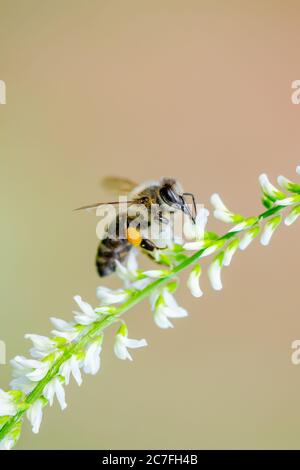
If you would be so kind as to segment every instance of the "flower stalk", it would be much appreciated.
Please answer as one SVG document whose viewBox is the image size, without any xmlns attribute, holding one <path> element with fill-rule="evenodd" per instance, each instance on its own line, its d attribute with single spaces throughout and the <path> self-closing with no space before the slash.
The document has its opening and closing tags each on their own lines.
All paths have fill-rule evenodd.
<svg viewBox="0 0 300 470">
<path fill-rule="evenodd" d="M 232 258 L 238 247 L 245 249 L 260 232 L 260 225 L 266 220 L 263 230 L 262 243 L 269 242 L 274 231 L 281 222 L 280 212 L 290 206 L 299 203 L 299 195 L 288 197 L 272 185 L 264 174 L 260 179 L 263 195 L 272 204 L 269 208 L 256 217 L 244 217 L 231 212 L 217 195 L 212 196 L 217 219 L 237 224 L 221 236 L 211 235 L 201 227 L 201 231 L 187 229 L 189 234 L 194 233 L 194 239 L 181 246 L 175 246 L 168 261 L 169 269 L 163 269 L 140 272 L 133 262 L 131 267 L 119 267 L 120 275 L 127 289 L 112 291 L 101 286 L 97 290 L 98 297 L 102 305 L 95 310 L 78 296 L 74 298 L 82 312 L 74 312 L 76 323 L 70 323 L 57 319 L 52 320 L 57 329 L 53 332 L 56 336 L 50 339 L 36 335 L 26 335 L 35 344 L 31 351 L 33 357 L 39 360 L 26 360 L 18 364 L 17 377 L 18 381 L 24 363 L 31 365 L 37 363 L 38 367 L 33 366 L 33 372 L 26 370 L 25 383 L 30 382 L 31 389 L 25 393 L 25 386 L 19 386 L 20 390 L 8 392 L 0 391 L 0 448 L 9 449 L 15 445 L 20 434 L 22 418 L 26 413 L 32 424 L 34 432 L 38 432 L 42 416 L 42 409 L 49 401 L 51 405 L 55 392 L 63 410 L 65 405 L 63 385 L 69 383 L 71 373 L 80 386 L 81 380 L 80 366 L 87 373 L 96 373 L 100 367 L 100 354 L 102 346 L 103 334 L 106 328 L 119 321 L 126 312 L 147 298 L 151 299 L 155 322 L 162 328 L 173 326 L 167 318 L 185 317 L 188 313 L 179 306 L 173 296 L 178 284 L 173 281 L 182 271 L 192 268 L 187 286 L 196 298 L 203 295 L 198 283 L 201 272 L 200 262 L 205 255 L 214 254 L 214 259 L 208 271 L 209 278 L 214 289 L 218 290 L 222 289 L 221 272 L 222 266 L 229 266 Z M 115 352 L 120 359 L 132 359 L 126 348 L 139 348 L 147 345 L 146 340 L 129 340 L 127 326 L 123 322 L 116 335 Z M 282 186 L 295 194 L 300 186 L 281 177 L 280 182 Z M 299 206 L 290 207 L 293 220 L 300 214 Z M 190 256 L 189 250 L 201 247 Z M 174 264 L 173 258 L 182 260 Z M 162 253 L 164 257 L 168 257 L 167 253 Z M 88 357 L 93 354 L 93 358 Z"/>
</svg>

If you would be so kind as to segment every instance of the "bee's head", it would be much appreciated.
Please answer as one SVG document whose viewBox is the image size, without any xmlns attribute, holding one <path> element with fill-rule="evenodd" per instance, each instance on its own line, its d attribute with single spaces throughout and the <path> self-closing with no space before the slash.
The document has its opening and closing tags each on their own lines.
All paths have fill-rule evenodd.
<svg viewBox="0 0 300 470">
<path fill-rule="evenodd" d="M 187 203 L 185 199 L 183 194 L 182 189 L 176 180 L 172 179 L 164 179 L 161 187 L 159 191 L 160 198 L 162 199 L 163 203 L 172 208 L 182 211 L 191 217 L 191 218 L 195 223 L 195 220 Z"/>
</svg>

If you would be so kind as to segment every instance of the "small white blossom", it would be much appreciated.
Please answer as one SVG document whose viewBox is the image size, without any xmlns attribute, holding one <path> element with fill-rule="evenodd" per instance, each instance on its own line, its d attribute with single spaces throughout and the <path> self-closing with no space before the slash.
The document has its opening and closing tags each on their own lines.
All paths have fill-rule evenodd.
<svg viewBox="0 0 300 470">
<path fill-rule="evenodd" d="M 10 450 L 14 447 L 15 443 L 15 441 L 10 435 L 6 435 L 4 439 L 0 441 L 0 450 Z"/>
<path fill-rule="evenodd" d="M 188 242 L 183 245 L 183 248 L 188 251 L 197 251 L 207 246 L 207 241 L 203 240 L 200 241 Z"/>
<path fill-rule="evenodd" d="M 13 395 L 0 389 L 0 416 L 12 416 L 16 414 L 18 408 L 15 402 Z"/>
<path fill-rule="evenodd" d="M 284 193 L 283 193 L 274 186 L 269 180 L 266 174 L 261 174 L 259 177 L 259 182 L 262 190 L 265 196 L 266 196 L 273 201 L 275 201 L 278 199 L 284 199 L 285 197 Z"/>
<path fill-rule="evenodd" d="M 79 333 L 79 332 L 75 330 L 73 331 L 67 331 L 65 332 L 57 330 L 53 330 L 51 331 L 54 336 L 59 337 L 64 339 L 69 343 L 73 341 L 78 337 Z"/>
<path fill-rule="evenodd" d="M 133 360 L 132 357 L 128 351 L 128 347 L 134 349 L 144 347 L 148 345 L 145 339 L 137 340 L 128 338 L 128 331 L 126 325 L 122 324 L 118 331 L 115 338 L 114 351 L 116 355 L 119 359 L 124 360 L 128 359 L 131 361 Z"/>
<path fill-rule="evenodd" d="M 137 279 L 138 275 L 138 268 L 137 257 L 138 251 L 134 246 L 130 251 L 126 259 L 125 263 L 120 263 L 117 259 L 116 262 L 116 272 L 119 277 L 123 280 L 126 288 L 130 288 L 132 283 L 133 282 Z"/>
<path fill-rule="evenodd" d="M 88 325 L 99 319 L 99 316 L 95 311 L 91 305 L 84 301 L 82 299 L 79 295 L 77 295 L 73 298 L 79 307 L 81 311 L 82 312 L 78 312 L 74 311 L 74 317 L 76 322 L 83 325 Z"/>
<path fill-rule="evenodd" d="M 141 277 L 138 271 L 137 258 L 137 253 L 138 253 L 136 248 L 132 248 L 129 253 L 125 264 L 121 263 L 116 259 L 116 272 L 119 277 L 123 280 L 125 289 L 133 288 L 137 290 L 141 290 L 145 288 L 149 284 L 151 283 L 151 278 Z M 157 254 L 159 251 L 157 249 Z"/>
<path fill-rule="evenodd" d="M 38 359 L 42 359 L 56 350 L 56 343 L 50 339 L 48 337 L 34 334 L 27 334 L 26 333 L 25 338 L 31 340 L 33 344 L 33 348 L 30 349 L 31 356 L 34 358 Z"/>
<path fill-rule="evenodd" d="M 97 288 L 96 293 L 97 297 L 102 305 L 109 305 L 119 303 L 121 303 L 127 300 L 129 295 L 126 291 L 122 289 L 118 289 L 116 290 L 110 289 L 104 286 L 101 286 Z"/>
<path fill-rule="evenodd" d="M 205 257 L 210 255 L 215 252 L 223 246 L 225 242 L 225 240 L 219 240 L 215 242 L 214 242 L 208 246 L 205 250 L 201 255 L 201 257 Z"/>
<path fill-rule="evenodd" d="M 55 328 L 55 329 L 60 331 L 65 332 L 70 331 L 68 332 L 74 331 L 74 323 L 72 322 L 66 322 L 65 320 L 53 317 L 50 317 L 50 320 Z"/>
<path fill-rule="evenodd" d="M 300 214 L 300 205 L 296 206 L 295 206 L 286 217 L 284 221 L 285 225 L 289 226 L 290 225 L 294 223 L 296 221 Z"/>
<path fill-rule="evenodd" d="M 226 206 L 223 202 L 219 194 L 215 193 L 211 195 L 211 204 L 214 206 L 215 210 L 218 210 L 226 212 L 230 212 Z"/>
<path fill-rule="evenodd" d="M 34 388 L 36 384 L 25 376 L 20 376 L 13 378 L 10 383 L 10 388 L 11 386 L 12 390 L 21 390 L 26 394 L 31 392 Z"/>
<path fill-rule="evenodd" d="M 260 228 L 261 227 L 257 226 L 247 231 L 241 239 L 239 245 L 240 250 L 245 250 L 260 232 Z"/>
<path fill-rule="evenodd" d="M 83 368 L 85 373 L 94 375 L 99 371 L 101 363 L 100 356 L 102 348 L 102 346 L 103 336 L 101 336 L 95 340 L 87 347 L 83 363 Z"/>
<path fill-rule="evenodd" d="M 44 378 L 48 371 L 50 367 L 50 362 L 46 362 L 40 361 L 33 359 L 28 359 L 22 356 L 17 356 L 10 362 L 13 367 L 13 377 L 19 377 L 24 376 L 28 379 L 34 382 L 40 381 Z"/>
<path fill-rule="evenodd" d="M 192 270 L 189 275 L 187 285 L 191 293 L 194 297 L 200 297 L 204 294 L 203 293 L 200 287 L 199 280 L 201 273 L 201 267 L 198 263 Z"/>
<path fill-rule="evenodd" d="M 297 166 L 296 169 L 297 174 L 299 174 L 300 176 L 300 166 Z"/>
<path fill-rule="evenodd" d="M 210 265 L 208 269 L 208 275 L 211 285 L 214 290 L 221 290 L 222 288 L 221 273 L 222 263 L 223 265 L 224 252 L 222 252 L 218 254 Z"/>
<path fill-rule="evenodd" d="M 274 232 L 280 223 L 281 221 L 281 217 L 280 215 L 273 218 L 267 222 L 266 223 L 263 230 L 261 237 L 261 244 L 266 247 L 269 243 Z"/>
<path fill-rule="evenodd" d="M 280 175 L 279 175 L 277 179 L 279 186 L 283 187 L 281 188 L 283 189 L 287 189 L 288 191 L 288 187 L 291 182 L 289 179 L 284 176 Z"/>
<path fill-rule="evenodd" d="M 82 379 L 79 365 L 79 361 L 77 357 L 74 355 L 72 355 L 71 358 L 66 361 L 61 365 L 59 373 L 62 377 L 64 377 L 66 385 L 68 385 L 70 381 L 70 375 L 72 374 L 75 380 L 79 386 L 82 384 Z"/>
<path fill-rule="evenodd" d="M 209 211 L 205 208 L 201 207 L 196 214 L 195 223 L 190 219 L 192 218 L 185 216 L 184 221 L 183 230 L 185 238 L 189 240 L 200 240 L 204 238 L 205 229 L 209 215 Z"/>
<path fill-rule="evenodd" d="M 288 197 L 284 199 L 279 200 L 275 202 L 275 206 L 287 206 L 292 205 L 296 203 L 300 202 L 300 195 L 296 195 L 294 196 Z"/>
<path fill-rule="evenodd" d="M 32 432 L 34 433 L 38 433 L 39 431 L 42 420 L 43 414 L 43 402 L 41 399 L 37 399 L 28 409 L 26 412 L 26 415 L 32 427 Z"/>
<path fill-rule="evenodd" d="M 65 391 L 60 378 L 58 377 L 54 377 L 45 387 L 43 393 L 44 397 L 49 401 L 50 406 L 53 406 L 54 396 L 56 396 L 62 410 L 64 410 L 67 406 L 65 399 Z"/>
<path fill-rule="evenodd" d="M 169 271 L 165 270 L 148 270 L 143 272 L 143 274 L 147 277 L 151 278 L 152 279 L 157 279 L 163 277 L 164 277 L 169 274 Z"/>
<path fill-rule="evenodd" d="M 252 226 L 257 223 L 257 218 L 255 217 L 250 217 L 241 222 L 236 225 L 229 230 L 229 233 L 242 231 Z"/>
<path fill-rule="evenodd" d="M 211 197 L 211 203 L 214 207 L 215 208 L 214 213 L 214 217 L 217 219 L 226 223 L 230 223 L 239 222 L 244 219 L 241 215 L 231 212 L 225 205 L 219 195 L 220 194 L 214 193 Z"/>
<path fill-rule="evenodd" d="M 67 322 L 61 319 L 56 318 L 51 316 L 50 320 L 56 329 L 52 330 L 52 334 L 57 337 L 65 339 L 67 342 L 71 342 L 76 339 L 79 334 L 79 331 L 75 328 L 75 324 L 72 322 Z"/>
<path fill-rule="evenodd" d="M 224 256 L 223 263 L 224 266 L 229 266 L 232 260 L 232 258 L 236 251 L 239 245 L 239 239 L 235 239 L 229 243 L 224 252 Z"/>
<path fill-rule="evenodd" d="M 214 216 L 216 219 L 221 221 L 225 223 L 231 223 L 235 220 L 232 219 L 234 218 L 233 214 L 228 211 L 215 210 L 214 212 Z"/>
<path fill-rule="evenodd" d="M 117 259 L 116 262 L 116 272 L 120 278 L 124 281 L 130 280 L 134 280 L 138 274 L 138 266 L 137 259 L 138 251 L 134 246 L 129 252 L 126 259 L 125 263 L 120 263 Z"/>
<path fill-rule="evenodd" d="M 281 187 L 286 190 L 292 192 L 299 192 L 300 188 L 300 185 L 297 184 L 293 182 L 287 178 L 281 175 L 278 178 L 278 182 Z"/>
<path fill-rule="evenodd" d="M 152 308 L 154 311 L 154 320 L 158 327 L 165 329 L 174 327 L 168 318 L 182 318 L 187 316 L 188 314 L 186 310 L 179 306 L 172 294 L 171 294 L 167 288 L 164 288 L 161 294 L 157 297 L 156 301 L 152 303 Z"/>
</svg>

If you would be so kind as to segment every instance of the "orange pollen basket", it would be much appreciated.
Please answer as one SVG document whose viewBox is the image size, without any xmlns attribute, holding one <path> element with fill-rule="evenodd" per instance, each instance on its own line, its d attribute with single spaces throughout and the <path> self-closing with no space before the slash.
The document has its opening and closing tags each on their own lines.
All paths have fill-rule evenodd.
<svg viewBox="0 0 300 470">
<path fill-rule="evenodd" d="M 139 246 L 141 244 L 142 240 L 141 234 L 140 233 L 137 229 L 133 227 L 129 227 L 127 230 L 127 239 L 131 244 L 135 246 Z"/>
</svg>

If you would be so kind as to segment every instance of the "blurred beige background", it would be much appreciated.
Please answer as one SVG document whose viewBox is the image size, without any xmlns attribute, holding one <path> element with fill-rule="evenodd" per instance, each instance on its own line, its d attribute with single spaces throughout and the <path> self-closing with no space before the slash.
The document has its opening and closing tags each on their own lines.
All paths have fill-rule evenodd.
<svg viewBox="0 0 300 470">
<path fill-rule="evenodd" d="M 265 170 L 273 180 L 281 172 L 292 179 L 299 156 L 300 107 L 291 103 L 291 82 L 299 78 L 300 4 L 296 1 L 269 1 L 89 0 L 51 0 L 0 0 L 0 78 L 7 84 L 7 105 L 0 107 L 1 179 L 1 339 L 6 340 L 8 358 L 28 352 L 25 332 L 47 334 L 50 328 L 49 315 L 71 319 L 72 296 L 79 293 L 93 304 L 98 280 L 94 267 L 96 217 L 72 212 L 73 207 L 105 198 L 98 185 L 102 176 L 115 173 L 141 181 L 166 175 L 175 176 L 208 207 L 211 193 L 218 190 L 230 207 L 249 216 L 261 211 L 257 176 Z M 33 435 L 26 421 L 19 449 L 210 448 L 300 448 L 300 367 L 290 364 L 291 342 L 300 337 L 299 286 L 299 223 L 289 228 L 282 226 L 267 249 L 257 243 L 235 258 L 231 268 L 223 272 L 224 291 L 214 293 L 203 278 L 204 298 L 192 299 L 182 283 L 178 298 L 191 314 L 187 319 L 177 320 L 174 330 L 163 331 L 154 326 L 146 301 L 126 315 L 131 337 L 147 337 L 150 347 L 134 352 L 134 363 L 117 361 L 112 350 L 114 328 L 108 332 L 102 357 L 103 369 L 96 377 L 87 376 L 81 388 L 72 383 L 67 390 L 68 408 L 62 413 L 57 406 L 47 409 L 39 436 Z M 1 366 L 1 387 L 8 387 L 10 366 Z M 209 226 L 223 232 L 226 227 L 211 220 Z M 106 285 L 117 286 L 116 279 L 107 279 Z"/>
</svg>

